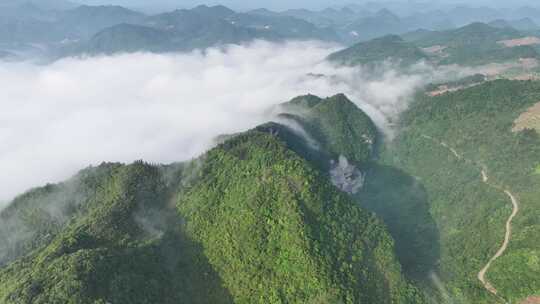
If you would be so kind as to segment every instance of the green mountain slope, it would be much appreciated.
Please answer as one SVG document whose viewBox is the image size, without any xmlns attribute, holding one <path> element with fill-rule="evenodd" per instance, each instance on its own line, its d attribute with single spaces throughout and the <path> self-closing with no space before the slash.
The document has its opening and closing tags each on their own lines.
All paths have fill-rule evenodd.
<svg viewBox="0 0 540 304">
<path fill-rule="evenodd" d="M 68 204 L 43 195 L 43 206 L 36 205 L 40 194 L 48 189 L 39 189 L 29 193 L 31 200 L 21 197 L 14 209 L 23 213 L 50 213 L 49 208 L 65 207 L 70 210 L 78 207 L 79 211 L 70 216 L 68 221 L 50 234 L 51 240 L 43 244 L 26 256 L 3 268 L 0 272 L 0 303 L 176 303 L 180 302 L 205 303 L 230 303 L 228 292 L 222 288 L 220 281 L 202 253 L 200 246 L 194 243 L 181 231 L 182 223 L 169 203 L 171 194 L 160 168 L 142 163 L 127 166 L 115 165 L 109 168 L 100 167 L 94 170 L 87 170 L 87 174 L 97 175 L 85 202 L 80 206 L 74 203 L 79 192 L 65 193 Z"/>
<path fill-rule="evenodd" d="M 444 31 L 434 31 L 418 40 L 414 40 L 415 43 L 422 46 L 427 47 L 434 45 L 448 45 L 454 47 L 458 47 L 466 45 L 486 44 L 490 44 L 500 40 L 512 39 L 521 37 L 523 35 L 518 31 L 511 28 L 497 28 L 483 23 L 477 22 L 455 29 Z"/>
<path fill-rule="evenodd" d="M 526 35 L 512 28 L 501 28 L 492 26 L 482 23 L 474 23 L 454 30 L 428 32 L 421 35 L 404 35 L 406 40 L 420 47 L 427 48 L 437 46 L 442 48 L 441 52 L 433 58 L 440 64 L 482 65 L 495 62 L 516 61 L 521 58 L 538 58 L 538 54 L 533 46 L 520 46 L 509 48 L 497 42 L 505 40 L 521 38 L 526 36 Z"/>
<path fill-rule="evenodd" d="M 425 189 L 412 177 L 397 168 L 379 163 L 377 160 L 381 143 L 381 137 L 370 118 L 343 95 L 338 95 L 325 99 L 310 95 L 298 97 L 283 105 L 282 110 L 286 113 L 280 116 L 285 124 L 296 122 L 308 135 L 291 137 L 290 133 L 283 132 L 275 125 L 265 127 L 288 143 L 290 148 L 315 164 L 324 172 L 330 172 L 336 168 L 335 164 L 339 157 L 344 156 L 354 167 L 357 174 L 345 173 L 350 186 L 360 182 L 362 186 L 361 190 L 351 191 L 351 187 L 344 187 L 361 206 L 375 213 L 384 220 L 396 242 L 397 257 L 403 266 L 405 274 L 420 283 L 433 269 L 439 260 L 439 234 L 435 222 L 430 214 Z M 306 141 L 302 146 L 295 143 Z"/>
<path fill-rule="evenodd" d="M 343 94 L 340 94 L 324 99 L 312 95 L 300 96 L 281 106 L 285 113 L 280 117 L 297 122 L 305 131 L 309 133 L 321 148 L 320 150 L 330 153 L 330 156 L 336 159 L 341 155 L 353 162 L 357 164 L 363 164 L 369 161 L 373 157 L 378 141 L 378 131 L 371 119 Z"/>
<path fill-rule="evenodd" d="M 170 42 L 171 35 L 167 32 L 152 28 L 138 25 L 124 24 L 120 24 L 106 29 L 96 34 L 82 47 L 80 47 L 81 51 L 91 54 L 111 54 L 115 53 L 144 51 L 163 52 L 174 49 Z"/>
<path fill-rule="evenodd" d="M 540 177 L 534 172 L 540 163 L 540 138 L 535 131 L 512 132 L 513 122 L 525 111 L 540 100 L 540 84 L 536 82 L 502 81 L 490 82 L 471 88 L 435 97 L 420 96 L 403 118 L 403 131 L 393 143 L 387 146 L 383 159 L 388 164 L 399 168 L 408 175 L 415 176 L 417 182 L 425 188 L 429 210 L 440 232 L 440 266 L 433 269 L 442 278 L 442 293 L 447 293 L 446 303 L 492 303 L 499 300 L 486 291 L 477 278 L 478 273 L 501 246 L 506 231 L 505 224 L 512 212 L 512 203 L 503 190 L 510 191 L 519 201 L 520 211 L 513 221 L 509 246 L 502 256 L 495 260 L 485 276 L 498 292 L 499 296 L 513 303 L 540 294 L 540 269 L 537 262 L 540 257 L 540 213 Z M 482 178 L 482 169 L 489 178 L 487 182 Z"/>
<path fill-rule="evenodd" d="M 304 161 L 270 135 L 256 132 L 241 135 L 229 141 L 210 152 L 203 167 L 201 180 L 178 203 L 179 209 L 186 215 L 188 229 L 209 253 L 209 259 L 217 269 L 234 298 L 240 303 L 262 302 L 267 303 L 293 302 L 298 303 L 320 302 L 339 303 L 399 303 L 420 301 L 413 288 L 407 287 L 399 273 L 399 267 L 392 257 L 392 241 L 373 217 L 367 215 L 344 195 L 339 193 Z"/>
<path fill-rule="evenodd" d="M 423 296 L 405 280 L 394 254 L 394 243 L 381 221 L 361 208 L 348 196 L 330 183 L 329 174 L 303 153 L 311 149 L 303 136 L 286 126 L 272 123 L 232 137 L 193 163 L 159 166 L 137 162 L 131 165 L 107 164 L 84 170 L 67 182 L 35 189 L 19 197 L 1 214 L 0 233 L 0 303 L 423 303 Z M 341 120 L 346 123 L 361 112 L 342 95 L 324 100 L 314 97 L 307 97 L 319 120 L 326 119 L 323 135 L 333 136 L 346 127 L 337 126 L 332 132 L 329 123 Z M 338 141 L 328 146 L 336 151 L 310 150 L 312 154 L 326 155 L 349 153 L 349 147 Z M 363 133 L 375 132 L 367 119 L 361 124 L 348 126 L 348 130 Z"/>
<path fill-rule="evenodd" d="M 398 36 L 392 35 L 379 38 L 369 41 L 359 43 L 351 47 L 333 54 L 328 57 L 329 60 L 340 64 L 349 65 L 373 64 L 387 60 L 393 60 L 397 61 L 403 65 L 409 65 L 419 61 L 428 59 L 428 56 L 422 52 L 419 48 L 412 44 L 405 41 Z"/>
<path fill-rule="evenodd" d="M 482 23 L 474 23 L 460 28 L 443 31 L 435 31 L 419 30 L 398 36 L 392 35 L 359 43 L 349 48 L 330 55 L 328 59 L 339 64 L 352 65 L 369 65 L 390 59 L 400 62 L 403 67 L 424 60 L 439 65 L 457 64 L 471 66 L 493 63 L 515 62 L 523 58 L 540 58 L 537 51 L 533 45 L 525 45 L 510 47 L 503 45 L 501 41 L 526 37 L 527 35 L 512 28 L 492 26 Z"/>
</svg>

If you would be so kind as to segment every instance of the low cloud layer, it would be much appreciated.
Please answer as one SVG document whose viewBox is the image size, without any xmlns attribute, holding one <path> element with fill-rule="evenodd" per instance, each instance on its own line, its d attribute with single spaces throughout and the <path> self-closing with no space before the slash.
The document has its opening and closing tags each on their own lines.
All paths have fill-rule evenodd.
<svg viewBox="0 0 540 304">
<path fill-rule="evenodd" d="M 381 128 L 387 129 L 393 119 L 406 107 L 407 101 L 416 88 L 426 81 L 425 74 L 433 72 L 426 67 L 411 75 L 403 75 L 386 68 L 376 77 L 359 69 L 337 68 L 323 61 L 336 47 L 318 43 L 298 43 L 276 44 L 258 42 L 245 46 L 232 46 L 224 50 L 212 49 L 204 54 L 200 52 L 172 55 L 138 54 L 122 55 L 113 57 L 66 59 L 44 66 L 27 63 L 0 63 L 0 107 L 0 167 L 1 201 L 6 201 L 31 187 L 64 180 L 82 168 L 105 161 L 131 162 L 140 159 L 152 162 L 166 163 L 185 160 L 196 157 L 210 147 L 215 136 L 246 130 L 270 119 L 268 109 L 295 96 L 310 93 L 325 97 L 338 93 L 345 93 L 372 117 Z M 312 74 L 334 75 L 331 77 L 317 77 Z"/>
</svg>

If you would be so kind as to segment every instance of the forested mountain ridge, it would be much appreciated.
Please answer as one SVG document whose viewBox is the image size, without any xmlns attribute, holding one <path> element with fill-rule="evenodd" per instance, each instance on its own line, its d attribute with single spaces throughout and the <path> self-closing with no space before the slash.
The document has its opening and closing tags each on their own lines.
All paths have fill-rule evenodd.
<svg viewBox="0 0 540 304">
<path fill-rule="evenodd" d="M 195 217 L 188 226 L 202 240 L 203 246 L 219 249 L 218 253 L 212 257 L 225 280 L 230 277 L 235 283 L 230 288 L 233 295 L 241 302 L 262 299 L 266 302 L 307 302 L 312 301 L 358 303 L 370 303 L 374 301 L 385 303 L 415 303 L 421 299 L 420 295 L 405 284 L 399 274 L 399 265 L 391 261 L 388 255 L 392 250 L 382 236 L 367 218 L 361 219 L 360 210 L 354 203 L 340 200 L 346 197 L 342 194 L 338 195 L 329 184 L 320 184 L 315 176 L 303 178 L 300 172 L 311 169 L 294 159 L 290 163 L 274 162 L 290 152 L 285 149 L 276 150 L 268 135 L 260 133 L 238 137 L 222 145 L 224 150 L 217 149 L 210 153 L 202 169 L 208 180 L 189 190 L 189 200 L 180 200 L 180 209 L 185 210 L 188 219 Z M 266 274 L 269 268 L 276 275 L 252 277 L 252 265 L 238 264 L 237 255 L 250 259 L 262 259 L 264 263 L 258 270 Z M 273 296 L 267 293 L 251 295 L 245 293 L 240 286 L 258 285 L 283 290 Z M 239 206 L 234 202 L 238 200 L 237 195 L 249 194 L 255 195 L 249 205 Z M 240 245 L 244 232 L 254 240 L 264 236 L 261 240 L 251 244 Z M 230 172 L 244 172 L 245 177 L 239 180 L 230 180 Z M 208 207 L 216 217 L 200 217 Z M 248 224 L 234 219 L 242 213 Z M 253 165 L 265 168 L 259 174 Z M 260 149 L 274 153 L 259 155 Z M 355 241 L 353 235 L 362 235 L 361 240 Z M 314 256 L 305 255 L 313 250 L 318 253 Z M 209 203 L 216 200 L 220 203 L 214 207 Z M 346 234 L 337 235 L 333 232 L 339 230 Z M 282 214 L 283 219 L 275 218 L 276 214 Z M 272 203 L 283 201 L 285 205 Z M 306 277 L 297 275 L 312 273 Z M 247 160 L 239 163 L 238 158 Z M 332 257 L 330 264 L 325 260 Z M 219 236 L 218 231 L 226 233 Z M 315 266 L 317 272 L 311 273 Z M 231 253 L 233 260 L 228 260 Z"/>
<path fill-rule="evenodd" d="M 17 6 L 0 19 L 0 45 L 4 44 L 9 48 L 20 52 L 23 46 L 31 47 L 39 44 L 39 50 L 54 58 L 85 54 L 93 55 L 97 54 L 120 53 L 143 51 L 160 53 L 165 52 L 186 51 L 230 44 L 238 44 L 260 39 L 274 41 L 293 40 L 309 40 L 338 41 L 338 35 L 331 29 L 322 29 L 304 20 L 288 16 L 267 16 L 237 12 L 223 6 L 209 6 L 201 5 L 191 9 L 179 9 L 169 12 L 152 15 L 148 15 L 119 6 L 106 5 L 98 6 L 84 5 L 60 11 L 45 11 L 28 3 L 28 7 Z"/>
<path fill-rule="evenodd" d="M 184 51 L 228 44 L 237 44 L 251 41 L 255 39 L 264 39 L 274 41 L 281 41 L 286 39 L 336 41 L 336 34 L 329 30 L 322 30 L 305 21 L 291 17 L 272 17 L 239 13 L 222 6 L 216 6 L 210 7 L 202 5 L 189 10 L 182 9 L 171 12 L 150 16 L 136 23 L 140 28 L 130 28 L 123 39 L 129 39 L 129 33 L 136 34 L 140 31 L 155 31 L 158 36 L 167 37 L 160 44 L 161 52 Z M 98 34 L 90 39 L 87 45 L 81 45 L 79 52 L 96 53 L 101 51 L 91 46 L 98 43 L 105 45 L 102 37 L 110 35 L 112 31 L 118 32 L 118 26 L 111 28 L 105 28 Z M 139 42 L 137 51 L 156 51 L 155 45 Z M 110 52 L 127 52 L 131 49 L 122 50 L 122 44 L 101 47 Z M 121 31 L 118 35 L 122 36 Z"/>
<path fill-rule="evenodd" d="M 328 141 L 328 137 L 346 131 L 344 139 L 351 134 L 375 134 L 371 121 L 342 94 L 325 100 L 312 96 L 298 98 L 283 108 L 309 98 L 314 112 L 305 116 L 305 122 L 326 121 L 326 126 L 307 130 L 322 130 L 318 138 L 328 142 L 315 158 L 303 157 L 310 148 L 306 138 L 287 126 L 273 123 L 231 137 L 198 159 L 190 163 L 161 166 L 137 162 L 131 165 L 105 164 L 84 170 L 68 182 L 35 189 L 17 198 L 0 215 L 4 220 L 0 226 L 2 265 L 0 272 L 0 303 L 178 303 L 304 303 L 308 302 L 353 303 L 423 303 L 423 295 L 405 280 L 394 254 L 393 241 L 380 220 L 357 205 L 348 195 L 332 185 L 331 166 L 321 167 L 316 160 L 327 162 L 343 153 L 351 153 L 351 160 L 369 159 L 371 150 L 357 154 L 341 141 Z M 332 130 L 332 121 L 348 122 Z M 347 125 L 357 117 L 365 119 L 358 124 Z"/>
<path fill-rule="evenodd" d="M 538 30 L 534 16 L 534 10 L 514 12 L 508 16 L 500 13 L 486 13 L 481 9 L 460 7 L 448 12 L 438 10 L 399 14 L 386 7 L 376 8 L 348 6 L 339 9 L 331 8 L 316 12 L 302 9 L 274 12 L 264 9 L 243 12 L 235 11 L 223 6 L 200 6 L 189 9 L 179 9 L 157 14 L 145 14 L 126 7 L 111 5 L 78 5 L 61 1 L 10 1 L 0 4 L 0 45 L 5 45 L 9 51 L 19 54 L 26 54 L 25 50 L 31 49 L 33 54 L 41 54 L 52 60 L 74 55 L 131 52 L 137 51 L 160 52 L 186 51 L 224 45 L 248 42 L 258 38 L 272 41 L 295 40 L 319 40 L 337 43 L 347 46 L 377 38 L 400 35 L 408 38 L 411 31 L 424 31 L 440 37 L 446 43 L 449 38 L 448 33 L 459 31 L 459 26 L 478 27 L 479 22 L 488 23 L 501 32 L 522 31 L 522 35 L 536 35 Z M 530 47 L 523 46 L 509 50 L 491 50 L 491 58 L 532 55 Z M 458 63 L 466 59 L 459 50 L 448 47 L 450 58 L 437 58 L 446 63 Z M 149 31 L 161 38 L 158 43 L 147 36 Z M 122 49 L 122 44 L 113 42 L 117 38 L 126 43 L 126 49 Z M 480 61 L 478 54 L 468 54 Z M 472 49 L 480 47 L 479 41 Z M 464 18 L 458 17 L 464 14 L 469 15 Z"/>
</svg>

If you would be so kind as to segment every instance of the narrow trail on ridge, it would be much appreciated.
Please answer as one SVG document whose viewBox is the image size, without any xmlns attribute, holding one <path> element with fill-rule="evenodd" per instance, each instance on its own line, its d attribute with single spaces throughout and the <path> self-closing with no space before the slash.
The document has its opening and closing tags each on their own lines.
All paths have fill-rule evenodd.
<svg viewBox="0 0 540 304">
<path fill-rule="evenodd" d="M 488 262 L 479 272 L 477 277 L 487 291 L 504 301 L 507 302 L 505 299 L 498 295 L 498 291 L 486 278 L 486 274 L 489 270 L 493 262 L 505 253 L 511 240 L 512 234 L 512 222 L 519 212 L 520 209 L 519 202 L 512 192 L 494 184 L 490 183 L 486 167 L 481 166 L 481 174 L 482 180 L 486 185 L 503 192 L 510 198 L 513 208 L 512 214 L 510 216 L 506 221 L 505 234 L 504 240 L 500 248 Z M 427 135 L 422 135 L 422 137 L 432 141 L 442 146 L 450 151 L 457 159 L 465 161 L 474 165 L 478 165 L 473 161 L 466 159 L 453 148 L 446 143 L 439 141 L 432 137 Z"/>
</svg>

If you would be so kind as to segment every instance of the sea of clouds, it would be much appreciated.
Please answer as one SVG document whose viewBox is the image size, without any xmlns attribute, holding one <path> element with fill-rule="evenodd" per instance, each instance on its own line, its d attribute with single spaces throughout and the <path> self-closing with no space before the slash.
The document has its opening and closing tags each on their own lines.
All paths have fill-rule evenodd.
<svg viewBox="0 0 540 304">
<path fill-rule="evenodd" d="M 393 122 L 406 107 L 414 91 L 431 79 L 444 77 L 428 66 L 420 64 L 410 73 L 401 73 L 388 66 L 381 67 L 379 71 L 337 67 L 325 61 L 327 55 L 338 49 L 335 45 L 313 42 L 272 43 L 260 41 L 246 45 L 212 49 L 184 54 L 152 54 L 142 53 L 90 58 L 67 58 L 45 65 L 28 62 L 0 62 L 0 169 L 0 201 L 7 202 L 15 196 L 33 187 L 64 180 L 86 166 L 99 164 L 104 161 L 130 162 L 141 159 L 151 162 L 166 163 L 186 160 L 196 157 L 212 146 L 215 136 L 243 131 L 272 119 L 272 107 L 299 95 L 310 93 L 324 97 L 344 93 L 371 116 L 379 127 L 391 136 Z"/>
</svg>

